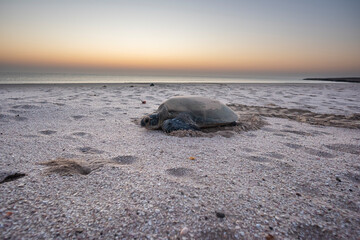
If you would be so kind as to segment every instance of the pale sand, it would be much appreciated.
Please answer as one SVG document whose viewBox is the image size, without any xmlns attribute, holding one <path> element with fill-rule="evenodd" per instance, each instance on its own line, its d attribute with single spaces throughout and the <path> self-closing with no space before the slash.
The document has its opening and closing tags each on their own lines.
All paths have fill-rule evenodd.
<svg viewBox="0 0 360 240">
<path fill-rule="evenodd" d="M 137 85 L 70 85 L 0 86 L 0 207 L 0 239 L 67 239 L 71 238 L 90 239 L 177 239 L 277 239 L 358 239 L 360 231 L 360 135 L 358 115 L 352 115 L 360 112 L 360 84 L 319 84 L 218 84 L 196 85 L 187 84 Z M 208 133 L 199 137 L 179 137 L 167 135 L 160 131 L 149 131 L 135 124 L 140 117 L 155 110 L 161 102 L 174 95 L 200 95 L 214 98 L 228 104 L 240 113 L 246 109 L 247 114 L 260 114 L 259 118 L 269 123 L 258 130 L 248 131 L 228 129 L 220 133 Z M 319 121 L 331 126 L 316 125 Z M 299 109 L 311 111 L 296 111 L 286 109 Z M 345 127 L 329 127 L 338 124 Z"/>
</svg>

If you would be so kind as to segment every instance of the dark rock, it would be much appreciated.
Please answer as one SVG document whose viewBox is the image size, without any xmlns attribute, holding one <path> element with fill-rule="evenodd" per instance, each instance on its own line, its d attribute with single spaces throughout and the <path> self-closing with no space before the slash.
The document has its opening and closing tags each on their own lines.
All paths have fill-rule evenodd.
<svg viewBox="0 0 360 240">
<path fill-rule="evenodd" d="M 221 212 L 214 212 L 216 213 L 216 217 L 221 218 L 225 218 L 225 214 Z"/>
<path fill-rule="evenodd" d="M 0 172 L 0 184 L 7 182 L 13 181 L 25 176 L 26 174 L 18 172 Z"/>
<path fill-rule="evenodd" d="M 151 86 L 155 86 L 152 82 L 150 85 Z"/>
</svg>

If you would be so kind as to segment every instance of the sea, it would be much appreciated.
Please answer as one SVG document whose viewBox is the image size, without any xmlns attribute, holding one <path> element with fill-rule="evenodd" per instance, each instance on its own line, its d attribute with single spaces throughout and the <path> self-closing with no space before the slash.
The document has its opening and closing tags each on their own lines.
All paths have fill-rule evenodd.
<svg viewBox="0 0 360 240">
<path fill-rule="evenodd" d="M 301 79 L 280 77 L 261 78 L 247 77 L 249 78 L 231 77 L 203 77 L 181 76 L 139 76 L 131 75 L 131 76 L 111 74 L 85 74 L 63 73 L 30 73 L 0 72 L 0 84 L 78 84 L 97 83 L 101 84 L 124 83 L 198 83 L 269 83 L 267 84 L 276 83 L 325 83 L 318 81 L 306 81 Z"/>
</svg>

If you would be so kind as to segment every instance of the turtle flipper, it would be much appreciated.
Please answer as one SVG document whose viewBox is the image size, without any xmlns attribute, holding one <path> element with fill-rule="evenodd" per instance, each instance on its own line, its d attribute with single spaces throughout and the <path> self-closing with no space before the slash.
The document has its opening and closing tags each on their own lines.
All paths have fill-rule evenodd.
<svg viewBox="0 0 360 240">
<path fill-rule="evenodd" d="M 167 120 L 163 122 L 162 127 L 163 131 L 169 133 L 173 131 L 182 130 L 200 130 L 200 129 L 191 118 L 192 117 L 185 113 L 180 113 L 176 118 L 170 119 Z"/>
</svg>

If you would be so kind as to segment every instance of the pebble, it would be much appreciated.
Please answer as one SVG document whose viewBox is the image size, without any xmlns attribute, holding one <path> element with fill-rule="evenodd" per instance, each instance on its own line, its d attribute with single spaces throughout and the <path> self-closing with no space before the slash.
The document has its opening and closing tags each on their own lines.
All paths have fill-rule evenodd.
<svg viewBox="0 0 360 240">
<path fill-rule="evenodd" d="M 220 218 L 225 218 L 225 214 L 221 212 L 215 212 L 217 217 Z"/>
<path fill-rule="evenodd" d="M 185 235 L 189 232 L 189 229 L 186 227 L 182 228 L 182 230 L 180 232 L 180 237 L 184 236 Z"/>
</svg>

